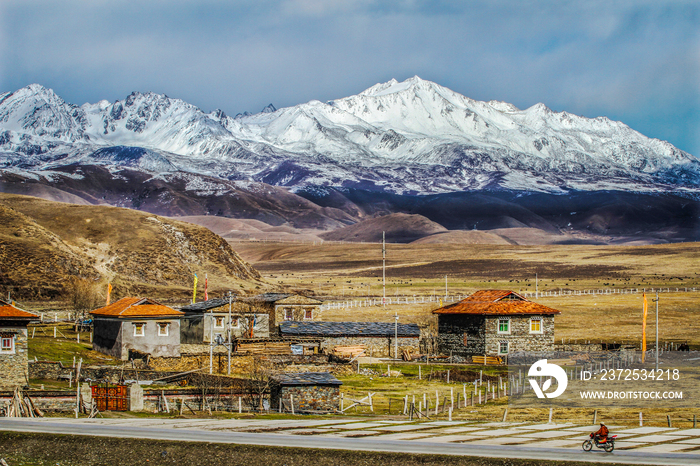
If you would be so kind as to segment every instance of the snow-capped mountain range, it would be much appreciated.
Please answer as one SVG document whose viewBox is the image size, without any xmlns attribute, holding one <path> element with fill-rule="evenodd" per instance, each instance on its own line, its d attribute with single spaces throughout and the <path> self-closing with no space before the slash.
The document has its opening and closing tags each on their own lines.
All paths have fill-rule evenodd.
<svg viewBox="0 0 700 466">
<path fill-rule="evenodd" d="M 187 102 L 152 93 L 133 93 L 123 100 L 77 106 L 66 102 L 49 89 L 36 84 L 0 95 L 0 171 L 41 174 L 69 165 L 103 165 L 116 170 L 127 167 L 158 176 L 180 172 L 230 180 L 252 180 L 299 190 L 325 186 L 352 187 L 398 193 L 425 194 L 488 189 L 557 193 L 603 190 L 700 193 L 700 160 L 664 141 L 648 138 L 622 123 L 602 117 L 591 119 L 552 110 L 540 103 L 522 111 L 509 103 L 476 101 L 416 76 L 400 83 L 395 80 L 373 86 L 357 95 L 326 102 L 314 101 L 278 110 L 270 105 L 258 114 L 241 114 L 231 117 L 218 110 L 207 114 Z"/>
</svg>

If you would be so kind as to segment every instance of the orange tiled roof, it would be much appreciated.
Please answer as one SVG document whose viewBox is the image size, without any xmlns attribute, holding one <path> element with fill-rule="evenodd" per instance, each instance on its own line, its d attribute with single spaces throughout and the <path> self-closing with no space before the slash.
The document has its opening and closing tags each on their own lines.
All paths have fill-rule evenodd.
<svg viewBox="0 0 700 466">
<path fill-rule="evenodd" d="M 181 312 L 146 298 L 130 297 L 125 297 L 107 306 L 91 311 L 90 314 L 101 316 L 108 316 L 121 318 L 138 317 L 177 317 L 185 314 Z"/>
<path fill-rule="evenodd" d="M 0 301 L 0 319 L 5 318 L 14 319 L 18 319 L 39 320 L 39 316 L 35 314 L 22 310 L 4 301 Z"/>
<path fill-rule="evenodd" d="M 561 312 L 543 305 L 529 301 L 517 293 L 507 290 L 480 290 L 459 302 L 442 307 L 432 311 L 435 314 L 463 314 L 486 315 L 549 315 L 560 314 Z M 511 296 L 508 300 L 504 298 Z"/>
</svg>

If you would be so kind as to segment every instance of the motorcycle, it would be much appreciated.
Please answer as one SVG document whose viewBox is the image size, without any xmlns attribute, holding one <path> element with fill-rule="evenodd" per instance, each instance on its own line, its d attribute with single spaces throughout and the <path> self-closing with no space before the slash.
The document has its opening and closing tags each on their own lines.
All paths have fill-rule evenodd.
<svg viewBox="0 0 700 466">
<path fill-rule="evenodd" d="M 599 442 L 594 433 L 591 433 L 589 439 L 583 442 L 582 446 L 584 451 L 591 451 L 594 444 L 597 448 L 601 448 L 608 452 L 613 452 L 615 444 L 615 439 L 618 435 L 608 435 L 607 441 L 603 443 Z"/>
</svg>

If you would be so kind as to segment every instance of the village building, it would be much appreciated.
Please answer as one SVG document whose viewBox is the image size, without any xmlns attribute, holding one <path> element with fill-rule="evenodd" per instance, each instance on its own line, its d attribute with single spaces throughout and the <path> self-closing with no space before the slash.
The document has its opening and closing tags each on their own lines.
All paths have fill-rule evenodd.
<svg viewBox="0 0 700 466">
<path fill-rule="evenodd" d="M 184 314 L 176 310 L 150 299 L 135 297 L 126 297 L 104 307 L 91 311 L 94 323 L 93 332 L 93 349 L 122 360 L 129 360 L 135 355 L 141 356 L 145 354 L 154 357 L 180 357 L 180 320 Z"/>
<path fill-rule="evenodd" d="M 528 300 L 517 293 L 507 290 L 480 290 L 459 302 L 442 307 L 433 311 L 438 317 L 438 351 L 442 353 L 465 356 L 478 355 L 491 355 L 504 356 L 516 352 L 545 351 L 552 350 L 554 343 L 554 316 L 561 312 L 548 307 Z"/>
<path fill-rule="evenodd" d="M 184 306 L 180 309 L 183 313 L 181 343 L 195 345 L 209 344 L 212 338 L 216 341 L 218 336 L 226 340 L 228 336 L 226 328 L 230 326 L 232 339 L 274 338 L 280 337 L 279 326 L 280 322 L 295 320 L 312 320 L 318 313 L 323 301 L 294 294 L 282 293 L 267 293 L 249 297 L 216 298 Z"/>
<path fill-rule="evenodd" d="M 302 412 L 336 412 L 340 410 L 340 387 L 343 383 L 328 372 L 302 372 L 298 373 L 284 373 L 270 376 L 270 409 L 289 412 L 293 409 L 295 413 Z"/>
<path fill-rule="evenodd" d="M 27 327 L 30 322 L 40 320 L 38 315 L 17 308 L 14 304 L 0 300 L 0 390 L 11 390 L 17 387 L 25 387 L 28 383 L 28 334 Z"/>
<path fill-rule="evenodd" d="M 280 323 L 280 335 L 286 338 L 303 337 L 320 339 L 320 350 L 325 353 L 330 353 L 338 346 L 365 346 L 365 356 L 378 357 L 400 357 L 403 351 L 418 352 L 420 337 L 420 330 L 417 324 L 402 324 L 375 322 L 336 322 L 288 321 Z M 398 355 L 393 354 L 398 345 Z"/>
</svg>

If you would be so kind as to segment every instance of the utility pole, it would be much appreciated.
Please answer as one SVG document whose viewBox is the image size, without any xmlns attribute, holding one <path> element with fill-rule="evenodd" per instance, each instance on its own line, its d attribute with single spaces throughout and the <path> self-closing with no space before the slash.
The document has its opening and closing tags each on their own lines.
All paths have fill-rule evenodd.
<svg viewBox="0 0 700 466">
<path fill-rule="evenodd" d="M 398 321 L 399 317 L 398 316 L 397 311 L 395 311 L 395 358 L 398 359 Z"/>
<path fill-rule="evenodd" d="M 386 254 L 385 241 L 385 231 L 383 231 L 382 236 L 382 245 L 383 267 L 383 307 L 386 307 L 386 284 L 385 263 Z"/>
<path fill-rule="evenodd" d="M 447 276 L 446 274 L 445 276 L 445 303 L 447 303 L 448 293 Z"/>
<path fill-rule="evenodd" d="M 214 321 L 212 320 L 214 319 L 213 314 L 213 310 L 210 310 L 210 343 L 209 374 L 211 375 L 213 372 L 213 349 L 214 345 L 213 332 Z"/>
<path fill-rule="evenodd" d="M 659 367 L 659 295 L 657 290 L 656 295 L 656 299 L 652 300 L 656 303 L 656 337 L 655 358 L 655 370 L 658 371 Z"/>
<path fill-rule="evenodd" d="M 228 323 L 227 327 L 228 337 L 228 357 L 227 374 L 230 375 L 231 361 L 231 337 L 232 315 L 231 317 L 232 309 L 232 296 L 231 291 L 228 292 L 229 298 L 229 304 Z"/>
</svg>

